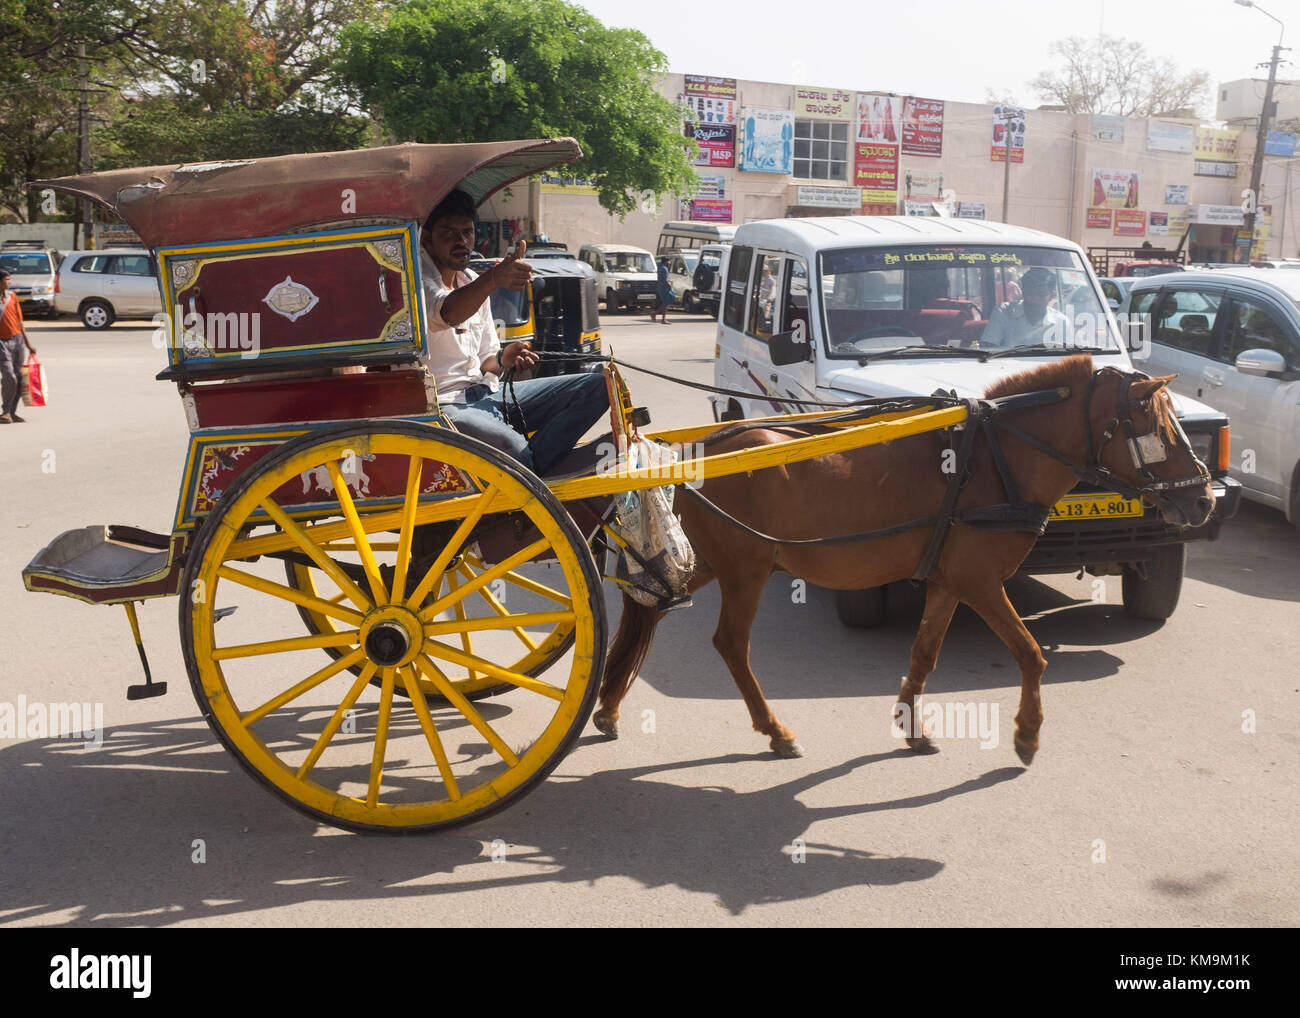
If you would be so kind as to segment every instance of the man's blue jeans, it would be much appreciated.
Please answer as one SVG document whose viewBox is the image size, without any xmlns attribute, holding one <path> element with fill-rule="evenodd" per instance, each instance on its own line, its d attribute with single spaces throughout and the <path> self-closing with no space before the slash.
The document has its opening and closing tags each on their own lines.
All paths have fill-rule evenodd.
<svg viewBox="0 0 1300 1018">
<path fill-rule="evenodd" d="M 513 399 L 504 383 L 495 394 L 485 385 L 475 385 L 466 389 L 466 404 L 441 404 L 442 410 L 459 431 L 481 440 L 513 457 L 539 475 L 572 450 L 581 436 L 609 410 L 604 374 L 597 372 L 566 375 L 515 382 L 513 386 Z M 525 439 L 523 431 L 533 432 L 531 439 Z"/>
</svg>

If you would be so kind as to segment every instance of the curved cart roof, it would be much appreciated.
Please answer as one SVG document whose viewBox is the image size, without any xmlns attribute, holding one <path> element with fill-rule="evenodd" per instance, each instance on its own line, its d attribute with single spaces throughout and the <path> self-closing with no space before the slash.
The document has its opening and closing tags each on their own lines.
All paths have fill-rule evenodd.
<svg viewBox="0 0 1300 1018">
<path fill-rule="evenodd" d="M 368 149 L 114 170 L 33 182 L 28 188 L 49 188 L 91 200 L 121 216 L 149 247 L 272 236 L 318 224 L 380 219 L 422 221 L 441 198 L 459 185 L 478 203 L 510 182 L 581 157 L 580 146 L 571 138 L 461 144 L 408 144 Z"/>
</svg>

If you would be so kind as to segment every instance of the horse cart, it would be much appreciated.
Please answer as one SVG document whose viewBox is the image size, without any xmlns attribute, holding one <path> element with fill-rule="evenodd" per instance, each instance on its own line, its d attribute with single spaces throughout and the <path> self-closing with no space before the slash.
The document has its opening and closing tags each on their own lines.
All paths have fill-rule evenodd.
<svg viewBox="0 0 1300 1018">
<path fill-rule="evenodd" d="M 148 673 L 135 607 L 138 602 L 176 594 L 183 653 L 196 702 L 223 744 L 259 783 L 315 819 L 351 830 L 388 832 L 436 829 L 480 818 L 517 800 L 557 766 L 592 713 L 607 654 L 607 624 L 594 548 L 610 527 L 612 494 L 753 471 L 961 425 L 970 406 L 940 399 L 781 418 L 818 424 L 799 438 L 638 469 L 569 461 L 545 481 L 490 446 L 457 432 L 439 410 L 437 392 L 422 360 L 428 342 L 419 253 L 419 226 L 430 209 L 455 186 L 481 201 L 512 182 L 581 155 L 572 139 L 505 143 L 424 145 L 104 172 L 35 183 L 99 203 L 129 223 L 154 252 L 164 307 L 167 365 L 156 377 L 176 384 L 190 430 L 174 517 L 163 533 L 126 526 L 91 526 L 57 536 L 24 570 L 26 588 L 124 607 L 141 653 L 146 682 L 127 689 L 131 699 L 164 692 Z M 639 419 L 616 372 L 609 373 L 613 443 L 635 438 Z M 712 424 L 644 435 L 683 448 L 725 426 Z"/>
</svg>

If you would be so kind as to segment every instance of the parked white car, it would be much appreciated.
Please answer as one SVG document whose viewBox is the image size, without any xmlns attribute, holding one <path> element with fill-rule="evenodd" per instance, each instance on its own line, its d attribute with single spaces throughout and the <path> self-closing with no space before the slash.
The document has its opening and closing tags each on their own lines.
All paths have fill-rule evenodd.
<svg viewBox="0 0 1300 1018">
<path fill-rule="evenodd" d="M 56 317 L 58 312 L 54 303 L 55 283 L 61 254 L 40 240 L 4 242 L 0 249 L 0 266 L 10 273 L 9 288 L 20 302 L 24 317 L 29 318 L 39 314 L 49 318 Z"/>
<path fill-rule="evenodd" d="M 57 278 L 54 299 L 58 313 L 77 314 L 85 327 L 96 330 L 107 328 L 118 318 L 149 318 L 162 311 L 155 261 L 148 250 L 141 248 L 112 248 L 100 250 L 71 251 L 63 262 Z"/>
<path fill-rule="evenodd" d="M 597 293 L 606 302 L 606 312 L 654 307 L 657 302 L 657 264 L 653 255 L 645 249 L 625 245 L 607 244 L 583 245 L 579 253 L 579 259 L 591 265 L 597 275 Z"/>
<path fill-rule="evenodd" d="M 1202 400 L 1229 416 L 1233 432 L 1229 474 L 1242 484 L 1246 498 L 1283 510 L 1288 520 L 1300 529 L 1300 272 L 1240 267 L 1135 281 L 1121 312 L 1132 317 L 1150 316 L 1150 357 L 1138 365 L 1151 374 L 1179 374 L 1172 384 L 1174 391 Z"/>
<path fill-rule="evenodd" d="M 1116 322 L 1080 246 L 1039 231 L 974 220 L 908 217 L 835 217 L 751 222 L 738 227 L 726 264 L 715 368 L 715 385 L 744 394 L 711 396 L 716 419 L 736 419 L 802 411 L 777 397 L 836 404 L 868 397 L 927 396 L 940 389 L 975 398 L 1006 376 L 1037 368 L 1053 358 L 1087 351 L 1097 367 L 1133 368 Z M 1202 527 L 1180 529 L 1165 522 L 1157 510 L 1128 502 L 1117 493 L 1081 484 L 1053 510 L 1045 531 L 1023 563 L 1021 571 L 1121 574 L 1125 611 L 1138 618 L 1166 619 L 1178 603 L 1189 540 L 1217 538 L 1221 522 L 1235 513 L 1242 489 L 1226 475 L 1227 418 L 1204 405 L 1177 395 L 1173 405 L 1195 451 L 1213 474 L 1216 510 Z M 841 619 L 851 625 L 873 624 L 884 616 L 882 590 L 836 592 Z M 1032 292 L 1050 311 L 1032 326 L 1026 308 L 1002 305 L 1003 294 L 1026 297 Z M 1181 275 L 1151 279 L 1153 287 L 1182 281 Z"/>
</svg>

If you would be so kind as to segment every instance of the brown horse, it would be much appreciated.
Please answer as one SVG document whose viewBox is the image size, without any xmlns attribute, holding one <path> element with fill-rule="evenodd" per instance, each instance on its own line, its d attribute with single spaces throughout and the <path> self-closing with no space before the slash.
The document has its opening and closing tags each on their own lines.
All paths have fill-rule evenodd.
<svg viewBox="0 0 1300 1018">
<path fill-rule="evenodd" d="M 997 418 L 1012 428 L 998 431 L 1006 469 L 1022 501 L 1050 508 L 1087 474 L 1109 486 L 1137 491 L 1171 523 L 1194 526 L 1204 523 L 1215 505 L 1209 478 L 1174 419 L 1165 387 L 1169 380 L 1106 367 L 1094 372 L 1091 357 L 1079 354 L 1005 379 L 985 393 L 989 399 L 1058 388 L 1054 403 L 1003 410 Z M 704 482 L 700 494 L 753 530 L 789 541 L 860 533 L 938 514 L 952 468 L 948 433 L 929 432 L 892 442 Z M 720 619 L 712 640 L 745 699 L 755 730 L 770 737 L 770 747 L 781 756 L 801 755 L 795 735 L 771 712 L 749 663 L 749 636 L 766 580 L 778 570 L 826 588 L 844 590 L 870 588 L 913 576 L 930 540 L 931 527 L 850 543 L 802 546 L 767 542 L 718 517 L 679 491 L 674 505 L 698 558 L 689 588 L 693 592 L 716 578 L 721 589 Z M 955 522 L 929 576 L 924 610 L 894 714 L 911 718 L 959 601 L 971 606 L 1009 648 L 1021 670 L 1022 684 L 1014 742 L 1019 758 L 1028 765 L 1038 748 L 1042 718 L 1040 682 L 1046 662 L 1007 597 L 1004 586 L 1034 545 L 1036 532 L 991 529 Z M 661 612 L 624 596 L 624 612 L 608 657 L 594 724 L 616 738 L 619 707 L 649 649 Z M 969 479 L 956 505 L 963 509 L 1003 504 L 1009 501 L 992 442 L 977 428 L 971 453 Z M 774 426 L 757 430 L 723 429 L 708 450 L 720 452 L 785 441 L 807 432 L 795 427 Z M 933 750 L 929 730 L 904 728 L 913 750 Z"/>
</svg>

